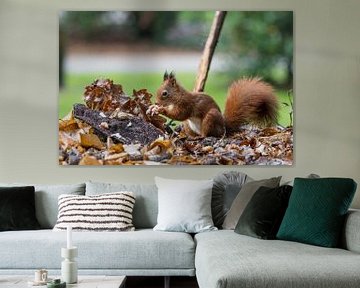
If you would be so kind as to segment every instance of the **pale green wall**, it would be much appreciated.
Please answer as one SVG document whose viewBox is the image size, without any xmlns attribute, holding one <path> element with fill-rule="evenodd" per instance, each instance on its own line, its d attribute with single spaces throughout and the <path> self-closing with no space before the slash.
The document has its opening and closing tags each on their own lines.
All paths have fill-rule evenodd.
<svg viewBox="0 0 360 288">
<path fill-rule="evenodd" d="M 87 180 L 108 181 L 129 181 L 152 182 L 155 175 L 161 175 L 167 177 L 208 178 L 229 167 L 195 167 L 123 168 L 119 167 L 101 168 L 59 167 L 57 163 L 57 104 L 58 14 L 58 10 L 111 10 L 116 9 L 139 10 L 176 10 L 195 9 L 200 10 L 221 8 L 235 10 L 294 10 L 295 28 L 295 63 L 296 67 L 295 80 L 296 113 L 295 118 L 295 165 L 291 168 L 264 168 L 242 167 L 234 168 L 245 172 L 256 178 L 283 175 L 286 180 L 311 173 L 317 173 L 323 176 L 337 176 L 352 177 L 360 184 L 360 32 L 360 2 L 356 0 L 339 1 L 335 0 L 289 1 L 256 1 L 252 0 L 234 1 L 185 0 L 179 1 L 160 0 L 126 1 L 116 0 L 112 1 L 84 0 L 71 1 L 57 0 L 1 0 L 0 7 L 0 182 L 73 183 Z M 353 207 L 360 207 L 360 196 L 358 191 Z"/>
</svg>

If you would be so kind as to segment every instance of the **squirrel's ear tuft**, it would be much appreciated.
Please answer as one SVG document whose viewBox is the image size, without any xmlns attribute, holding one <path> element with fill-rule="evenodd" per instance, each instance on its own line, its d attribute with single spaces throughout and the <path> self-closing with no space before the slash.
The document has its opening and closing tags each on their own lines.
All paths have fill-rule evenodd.
<svg viewBox="0 0 360 288">
<path fill-rule="evenodd" d="M 167 69 L 164 74 L 163 79 L 164 81 L 168 79 L 169 77 L 169 73 L 168 75 Z"/>
<path fill-rule="evenodd" d="M 175 74 L 172 70 L 169 75 L 167 71 L 166 70 L 163 77 L 163 81 L 165 81 L 169 80 L 169 81 L 172 85 L 176 85 L 176 81 Z"/>
<path fill-rule="evenodd" d="M 173 71 L 171 71 L 168 78 L 169 79 L 171 84 L 174 86 L 176 85 L 176 81 L 175 74 Z"/>
<path fill-rule="evenodd" d="M 175 79 L 175 74 L 172 70 L 169 75 L 169 79 Z"/>
</svg>

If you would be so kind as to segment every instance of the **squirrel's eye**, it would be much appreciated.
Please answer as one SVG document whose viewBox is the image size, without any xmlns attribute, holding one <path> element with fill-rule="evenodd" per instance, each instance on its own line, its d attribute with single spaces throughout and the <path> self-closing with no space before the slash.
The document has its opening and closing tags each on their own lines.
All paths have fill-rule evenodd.
<svg viewBox="0 0 360 288">
<path fill-rule="evenodd" d="M 167 90 L 163 90 L 162 92 L 162 96 L 165 97 L 169 96 L 168 95 L 168 91 Z"/>
</svg>

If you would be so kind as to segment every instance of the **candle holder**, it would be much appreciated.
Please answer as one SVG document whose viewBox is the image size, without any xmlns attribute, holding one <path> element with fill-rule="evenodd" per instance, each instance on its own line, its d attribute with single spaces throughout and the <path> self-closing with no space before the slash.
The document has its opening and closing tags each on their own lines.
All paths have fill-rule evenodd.
<svg viewBox="0 0 360 288">
<path fill-rule="evenodd" d="M 77 247 L 73 247 L 69 248 L 61 248 L 61 255 L 64 259 L 61 264 L 61 279 L 67 283 L 68 284 L 78 283 L 77 282 L 78 274 L 77 263 L 75 260 L 75 256 L 76 258 L 78 254 L 78 250 Z"/>
</svg>

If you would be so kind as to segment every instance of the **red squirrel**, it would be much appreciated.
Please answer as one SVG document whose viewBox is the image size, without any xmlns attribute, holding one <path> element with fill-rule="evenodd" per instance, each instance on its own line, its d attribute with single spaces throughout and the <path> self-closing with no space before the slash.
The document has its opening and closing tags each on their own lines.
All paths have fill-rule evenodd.
<svg viewBox="0 0 360 288">
<path fill-rule="evenodd" d="M 162 114 L 174 120 L 183 121 L 183 127 L 186 134 L 193 137 L 200 136 L 205 137 L 209 136 L 220 137 L 240 131 L 241 125 L 248 124 L 254 124 L 260 126 L 270 126 L 276 124 L 278 111 L 278 101 L 270 84 L 266 83 L 259 78 L 243 78 L 232 83 L 229 88 L 226 100 L 224 115 L 222 115 L 219 107 L 211 96 L 201 93 L 187 91 L 178 83 L 173 72 L 169 74 L 165 72 L 162 85 L 158 89 L 156 97 L 156 104 L 152 105 L 147 113 L 156 114 Z"/>
</svg>

